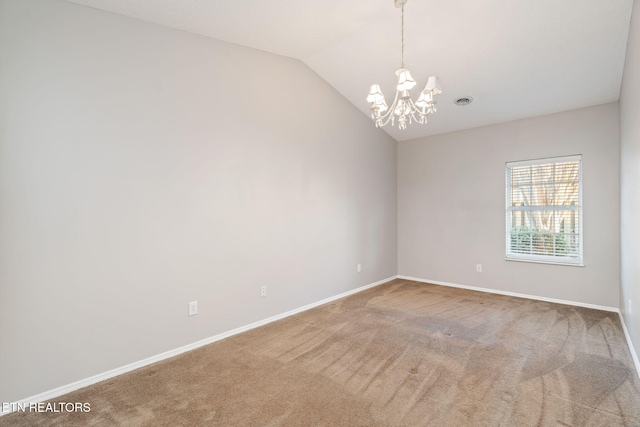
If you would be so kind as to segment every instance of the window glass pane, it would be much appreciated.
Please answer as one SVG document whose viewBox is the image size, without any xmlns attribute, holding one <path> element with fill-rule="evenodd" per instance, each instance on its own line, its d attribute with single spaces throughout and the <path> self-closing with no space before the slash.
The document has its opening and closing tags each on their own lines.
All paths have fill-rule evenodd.
<svg viewBox="0 0 640 427">
<path fill-rule="evenodd" d="M 515 255 L 519 259 L 530 257 L 534 260 L 562 258 L 563 262 L 582 263 L 581 227 L 580 172 L 581 162 L 579 158 L 574 157 L 569 160 L 561 158 L 523 164 L 507 164 L 507 257 Z"/>
</svg>

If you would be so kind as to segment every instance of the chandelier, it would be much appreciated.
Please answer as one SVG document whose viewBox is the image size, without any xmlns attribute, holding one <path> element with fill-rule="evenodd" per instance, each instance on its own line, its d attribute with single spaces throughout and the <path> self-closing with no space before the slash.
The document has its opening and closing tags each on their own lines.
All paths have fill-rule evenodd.
<svg viewBox="0 0 640 427">
<path fill-rule="evenodd" d="M 392 127 L 397 119 L 399 129 L 403 130 L 407 127 L 407 122 L 427 123 L 427 115 L 436 112 L 436 103 L 434 96 L 440 94 L 442 91 L 438 81 L 438 77 L 430 76 L 424 89 L 420 94 L 418 99 L 414 104 L 409 92 L 416 84 L 408 69 L 404 68 L 404 6 L 408 0 L 394 0 L 395 7 L 401 8 L 401 47 L 401 68 L 395 72 L 398 80 L 395 97 L 391 107 L 388 106 L 378 84 L 371 85 L 367 100 L 371 105 L 371 115 L 376 127 L 383 127 L 391 121 Z"/>
</svg>

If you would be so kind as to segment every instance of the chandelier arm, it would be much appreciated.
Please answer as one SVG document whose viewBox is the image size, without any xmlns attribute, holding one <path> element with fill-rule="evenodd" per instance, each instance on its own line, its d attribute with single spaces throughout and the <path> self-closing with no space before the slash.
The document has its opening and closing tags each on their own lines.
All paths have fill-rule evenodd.
<svg viewBox="0 0 640 427">
<path fill-rule="evenodd" d="M 386 113 L 386 114 L 380 117 L 382 121 L 381 122 L 381 126 L 383 126 L 387 125 L 393 116 L 393 114 L 389 112 Z"/>
<path fill-rule="evenodd" d="M 410 109 L 410 115 L 412 119 L 418 123 L 423 124 L 425 124 L 427 116 L 429 113 L 426 111 L 423 113 L 421 109 L 415 105 L 414 101 L 411 99 L 409 99 Z"/>
<path fill-rule="evenodd" d="M 390 106 L 389 107 L 386 113 L 380 116 L 382 120 L 382 126 L 384 126 L 389 123 L 392 117 L 397 106 L 398 98 L 400 93 L 396 91 L 396 94 L 394 100 Z"/>
<path fill-rule="evenodd" d="M 423 124 L 424 124 L 424 120 L 422 119 L 426 118 L 426 115 L 421 115 L 420 111 L 419 113 L 418 111 L 418 116 L 417 118 L 414 111 L 412 111 L 410 115 L 411 115 L 412 119 L 418 123 Z"/>
<path fill-rule="evenodd" d="M 411 99 L 409 99 L 409 100 L 411 107 L 411 114 L 413 117 L 413 119 L 418 121 L 418 119 L 416 119 L 415 114 L 416 112 L 418 115 L 419 116 L 426 116 L 428 113 L 426 110 L 423 114 L 422 109 L 421 109 L 415 105 L 414 101 Z"/>
</svg>

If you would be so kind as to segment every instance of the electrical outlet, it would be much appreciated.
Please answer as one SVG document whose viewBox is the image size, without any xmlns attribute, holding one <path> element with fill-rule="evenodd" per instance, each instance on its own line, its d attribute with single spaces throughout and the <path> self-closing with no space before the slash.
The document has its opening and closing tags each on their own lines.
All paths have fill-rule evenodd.
<svg viewBox="0 0 640 427">
<path fill-rule="evenodd" d="M 197 301 L 193 301 L 188 303 L 188 315 L 191 316 L 198 314 L 198 312 Z"/>
<path fill-rule="evenodd" d="M 628 313 L 631 314 L 632 312 L 632 308 L 631 310 L 632 305 L 632 301 L 630 298 L 628 301 Z"/>
<path fill-rule="evenodd" d="M 361 264 L 357 264 L 357 271 L 359 274 L 362 270 Z"/>
<path fill-rule="evenodd" d="M 262 297 L 266 297 L 267 295 L 267 288 L 266 286 L 262 286 L 260 289 L 260 296 Z"/>
<path fill-rule="evenodd" d="M 476 272 L 480 273 L 484 270 L 482 270 L 482 267 L 483 269 L 482 264 L 477 264 L 476 267 Z"/>
</svg>

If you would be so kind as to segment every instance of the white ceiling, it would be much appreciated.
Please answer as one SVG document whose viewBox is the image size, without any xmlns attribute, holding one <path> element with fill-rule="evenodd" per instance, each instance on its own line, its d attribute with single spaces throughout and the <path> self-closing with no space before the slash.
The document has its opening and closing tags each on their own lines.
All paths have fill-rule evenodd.
<svg viewBox="0 0 640 427">
<path fill-rule="evenodd" d="M 405 8 L 405 65 L 419 84 L 414 90 L 414 99 L 430 74 L 439 76 L 444 93 L 438 96 L 438 112 L 430 117 L 427 125 L 410 125 L 404 132 L 388 125 L 383 129 L 399 141 L 616 101 L 619 95 L 633 0 L 409 0 Z M 367 115 L 370 107 L 365 99 L 371 83 L 380 83 L 389 103 L 393 97 L 396 69 L 400 67 L 400 10 L 390 0 L 68 0 L 76 3 L 245 46 L 300 59 Z M 465 107 L 454 106 L 453 101 L 463 96 L 472 96 L 475 102 Z"/>
</svg>

